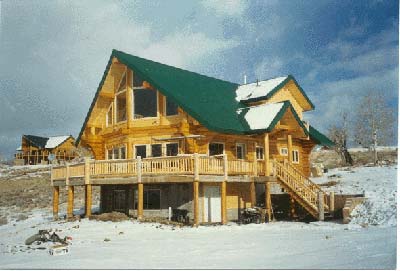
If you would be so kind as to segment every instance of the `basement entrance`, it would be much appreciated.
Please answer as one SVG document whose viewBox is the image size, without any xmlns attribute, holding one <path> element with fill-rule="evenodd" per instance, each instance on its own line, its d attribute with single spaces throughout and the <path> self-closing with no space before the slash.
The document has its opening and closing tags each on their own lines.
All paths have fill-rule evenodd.
<svg viewBox="0 0 400 271">
<path fill-rule="evenodd" d="M 220 187 L 218 186 L 204 186 L 204 222 L 221 222 L 221 194 Z"/>
</svg>

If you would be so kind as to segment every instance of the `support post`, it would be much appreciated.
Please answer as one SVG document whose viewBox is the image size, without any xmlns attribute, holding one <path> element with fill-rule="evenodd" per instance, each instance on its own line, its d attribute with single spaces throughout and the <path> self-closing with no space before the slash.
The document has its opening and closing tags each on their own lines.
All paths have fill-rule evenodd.
<svg viewBox="0 0 400 271">
<path fill-rule="evenodd" d="M 270 188 L 270 184 L 267 180 L 267 182 L 265 182 L 265 200 L 266 214 L 267 222 L 270 222 L 271 220 L 271 201 Z"/>
<path fill-rule="evenodd" d="M 221 220 L 222 224 L 226 224 L 227 222 L 227 215 L 226 196 L 226 189 L 228 177 L 228 161 L 227 156 L 225 153 L 223 157 L 224 178 L 224 179 L 221 184 Z"/>
<path fill-rule="evenodd" d="M 53 186 L 53 218 L 54 220 L 58 220 L 59 204 L 59 186 Z"/>
<path fill-rule="evenodd" d="M 194 156 L 194 172 L 193 191 L 193 209 L 194 215 L 193 213 L 194 220 L 194 224 L 196 227 L 199 223 L 199 157 L 197 153 L 195 153 Z"/>
<path fill-rule="evenodd" d="M 254 143 L 254 151 L 253 160 L 254 158 L 253 163 L 253 175 L 256 176 L 258 175 L 258 168 L 257 153 L 256 148 L 257 150 L 257 143 Z"/>
<path fill-rule="evenodd" d="M 89 185 L 90 183 L 90 159 L 89 157 L 85 157 L 84 160 L 84 177 L 85 185 Z"/>
<path fill-rule="evenodd" d="M 295 198 L 294 200 L 293 196 L 290 196 L 290 200 L 289 205 L 290 205 L 289 210 L 290 208 L 289 213 L 291 219 L 295 219 L 296 217 L 295 202 Z"/>
<path fill-rule="evenodd" d="M 269 134 L 267 133 L 265 134 L 264 135 L 264 162 L 265 176 L 269 176 L 270 175 L 269 160 Z"/>
<path fill-rule="evenodd" d="M 67 218 L 72 218 L 73 216 L 74 200 L 74 186 L 68 186 L 68 199 L 67 214 Z"/>
<path fill-rule="evenodd" d="M 92 186 L 91 184 L 87 184 L 86 186 L 85 184 L 85 217 L 87 217 L 87 218 L 91 216 L 92 198 Z"/>
<path fill-rule="evenodd" d="M 126 93 L 126 104 L 127 124 L 127 128 L 128 128 L 132 127 L 133 115 L 133 95 L 132 84 L 133 74 L 131 69 L 127 68 L 126 75 L 126 84 L 127 88 Z"/>
<path fill-rule="evenodd" d="M 287 136 L 287 140 L 288 154 L 288 158 L 289 164 L 291 164 L 293 160 L 292 151 L 292 135 L 288 134 Z"/>
<path fill-rule="evenodd" d="M 254 179 L 251 183 L 250 181 L 250 193 L 251 207 L 254 207 L 256 204 L 256 195 L 255 184 Z"/>
<path fill-rule="evenodd" d="M 137 158 L 137 169 L 138 187 L 138 203 L 137 216 L 138 220 L 142 220 L 143 218 L 143 196 L 144 192 L 142 180 L 142 163 L 141 158 L 139 155 Z"/>
<path fill-rule="evenodd" d="M 320 221 L 324 221 L 324 194 L 323 192 L 319 192 L 318 195 L 318 214 L 319 212 L 318 220 Z"/>
<path fill-rule="evenodd" d="M 335 196 L 333 191 L 331 191 L 330 194 L 329 200 L 330 198 L 329 210 L 331 214 L 332 215 L 333 215 L 335 208 L 334 203 L 335 205 Z"/>
</svg>

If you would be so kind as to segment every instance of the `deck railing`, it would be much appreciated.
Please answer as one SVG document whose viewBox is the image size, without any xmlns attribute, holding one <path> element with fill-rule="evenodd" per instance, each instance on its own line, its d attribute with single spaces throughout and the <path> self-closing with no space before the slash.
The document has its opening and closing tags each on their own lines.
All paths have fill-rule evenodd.
<svg viewBox="0 0 400 271">
<path fill-rule="evenodd" d="M 61 180 L 69 178 L 84 177 L 86 166 L 89 170 L 89 177 L 118 177 L 137 176 L 138 168 L 138 159 L 122 159 L 118 160 L 87 160 L 84 162 L 53 167 L 51 171 L 52 180 Z M 198 155 L 198 173 L 204 175 L 224 175 L 224 160 L 226 160 L 227 166 L 227 171 L 228 175 L 256 175 L 264 175 L 264 162 L 259 160 L 256 164 L 252 161 L 242 160 L 228 160 L 224 159 L 224 155 L 216 156 L 202 156 Z M 162 157 L 157 157 L 140 159 L 141 171 L 141 175 L 164 175 L 168 174 L 183 175 L 190 175 L 195 173 L 195 155 L 184 155 L 186 156 Z"/>
</svg>

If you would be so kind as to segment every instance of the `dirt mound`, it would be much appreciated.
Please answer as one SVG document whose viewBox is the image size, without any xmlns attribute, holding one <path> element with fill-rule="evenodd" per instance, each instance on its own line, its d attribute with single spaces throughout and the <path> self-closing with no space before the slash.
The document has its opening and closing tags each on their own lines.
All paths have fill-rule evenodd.
<svg viewBox="0 0 400 271">
<path fill-rule="evenodd" d="M 98 215 L 91 215 L 89 219 L 93 220 L 104 221 L 108 221 L 117 222 L 127 220 L 129 220 L 129 218 L 126 214 L 118 212 L 113 212 L 109 213 L 105 213 Z"/>
</svg>

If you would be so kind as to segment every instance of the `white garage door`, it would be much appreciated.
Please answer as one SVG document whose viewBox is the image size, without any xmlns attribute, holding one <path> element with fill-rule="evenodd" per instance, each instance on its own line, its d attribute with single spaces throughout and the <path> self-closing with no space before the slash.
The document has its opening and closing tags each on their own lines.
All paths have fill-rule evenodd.
<svg viewBox="0 0 400 271">
<path fill-rule="evenodd" d="M 204 217 L 205 221 L 203 222 L 221 222 L 221 206 L 220 187 L 218 186 L 205 186 L 204 189 Z"/>
</svg>

